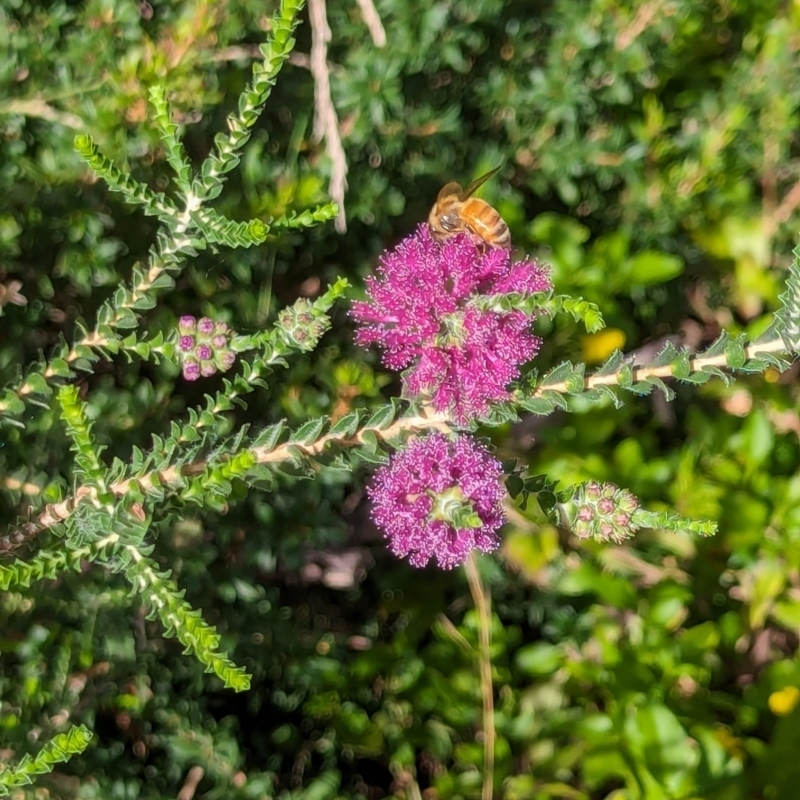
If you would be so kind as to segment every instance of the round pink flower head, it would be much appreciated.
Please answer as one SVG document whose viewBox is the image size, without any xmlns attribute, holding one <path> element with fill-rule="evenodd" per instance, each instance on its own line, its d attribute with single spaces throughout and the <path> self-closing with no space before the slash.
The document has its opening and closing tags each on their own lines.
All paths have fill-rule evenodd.
<svg viewBox="0 0 800 800">
<path fill-rule="evenodd" d="M 520 366 L 535 356 L 542 341 L 530 332 L 530 319 L 526 312 L 484 308 L 476 301 L 485 296 L 514 293 L 527 294 L 546 291 L 552 287 L 546 269 L 533 260 L 512 263 L 508 249 L 485 247 L 465 235 L 439 242 L 432 237 L 429 227 L 423 224 L 392 251 L 383 254 L 376 276 L 367 278 L 368 301 L 354 302 L 351 314 L 361 326 L 356 335 L 357 343 L 366 346 L 375 343 L 384 349 L 383 363 L 394 370 L 408 369 L 404 377 L 406 390 L 413 395 L 429 395 L 435 410 L 450 413 L 459 424 L 487 413 L 491 403 L 509 398 L 508 385 L 520 376 Z"/>
<path fill-rule="evenodd" d="M 506 493 L 502 480 L 502 466 L 485 447 L 470 437 L 462 435 L 452 439 L 437 432 L 411 441 L 406 448 L 394 454 L 389 463 L 376 472 L 367 491 L 373 505 L 372 518 L 387 538 L 390 551 L 398 557 L 407 558 L 414 567 L 425 567 L 433 557 L 441 568 L 450 569 L 465 562 L 472 551 L 493 552 L 499 545 L 497 531 L 505 521 L 501 502 Z"/>
</svg>

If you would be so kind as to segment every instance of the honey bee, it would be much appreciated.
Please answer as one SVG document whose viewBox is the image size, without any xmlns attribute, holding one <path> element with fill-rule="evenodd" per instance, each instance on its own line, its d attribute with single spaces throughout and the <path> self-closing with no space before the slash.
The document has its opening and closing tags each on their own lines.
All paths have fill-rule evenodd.
<svg viewBox="0 0 800 800">
<path fill-rule="evenodd" d="M 441 190 L 434 205 L 429 214 L 428 221 L 432 234 L 437 240 L 442 241 L 465 232 L 476 242 L 499 248 L 511 248 L 511 242 L 509 228 L 498 212 L 486 201 L 472 196 L 479 187 L 500 170 L 502 166 L 498 166 L 471 183 L 464 189 L 456 182 L 449 182 Z"/>
</svg>

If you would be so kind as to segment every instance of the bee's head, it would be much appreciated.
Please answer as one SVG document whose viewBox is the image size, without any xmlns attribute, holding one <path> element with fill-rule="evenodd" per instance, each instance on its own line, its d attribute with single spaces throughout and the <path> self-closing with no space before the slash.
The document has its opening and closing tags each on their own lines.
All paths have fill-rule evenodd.
<svg viewBox="0 0 800 800">
<path fill-rule="evenodd" d="M 432 233 L 435 238 L 440 240 L 451 236 L 464 230 L 464 226 L 457 213 L 453 211 L 445 211 L 443 214 L 440 208 L 434 207 L 429 214 L 428 223 Z"/>
</svg>

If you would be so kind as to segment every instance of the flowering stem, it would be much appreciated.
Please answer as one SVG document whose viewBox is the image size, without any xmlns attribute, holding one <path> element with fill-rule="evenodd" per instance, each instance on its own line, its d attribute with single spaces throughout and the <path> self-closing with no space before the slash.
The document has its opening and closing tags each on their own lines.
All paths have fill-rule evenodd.
<svg viewBox="0 0 800 800">
<path fill-rule="evenodd" d="M 745 348 L 744 353 L 747 360 L 753 360 L 763 354 L 788 353 L 787 346 L 779 336 L 768 341 L 753 343 Z M 729 366 L 729 359 L 726 353 L 712 355 L 700 354 L 690 359 L 690 373 L 696 373 L 710 367 L 724 368 Z M 636 366 L 632 371 L 633 382 L 640 382 L 652 377 L 669 378 L 674 376 L 674 367 L 670 364 L 659 366 Z M 619 384 L 623 369 L 628 369 L 628 364 L 621 369 L 605 374 L 594 374 L 585 378 L 582 391 L 588 391 L 600 385 L 614 386 Z M 575 387 L 571 387 L 565 381 L 539 387 L 532 396 L 540 396 L 547 391 L 559 393 L 576 392 Z"/>
<path fill-rule="evenodd" d="M 385 441 L 409 431 L 421 431 L 433 428 L 446 432 L 450 429 L 450 418 L 448 413 L 434 412 L 424 406 L 420 414 L 407 416 L 397 420 L 387 428 L 362 428 L 352 436 L 346 437 L 329 434 L 322 436 L 313 444 L 303 446 L 304 453 L 309 457 L 321 454 L 330 441 L 344 447 L 358 447 L 364 440 L 364 434 L 368 431 Z M 46 528 L 66 520 L 80 503 L 94 497 L 91 487 L 82 486 L 70 497 L 47 506 L 35 519 L 17 526 L 20 530 L 9 533 L 15 537 L 19 532 L 26 538 L 31 538 Z M 178 488 L 182 483 L 182 478 L 195 477 L 205 469 L 205 461 L 201 459 L 192 463 L 138 476 L 137 481 L 146 491 L 154 485 Z M 291 458 L 291 448 L 296 447 L 295 443 L 268 447 L 255 447 L 250 450 L 257 464 L 265 465 L 283 462 Z M 780 338 L 748 345 L 744 351 L 747 359 L 753 359 L 762 354 L 788 352 L 786 346 Z M 727 367 L 727 357 L 722 355 L 699 355 L 690 361 L 691 372 L 700 372 L 706 367 Z M 584 379 L 583 392 L 599 385 L 613 385 L 619 382 L 622 369 L 606 374 L 595 374 Z M 649 376 L 669 376 L 673 374 L 670 366 L 641 366 L 633 369 L 633 379 L 638 382 Z M 564 381 L 541 387 L 534 392 L 534 396 L 540 396 L 545 391 L 566 393 L 570 387 Z M 108 488 L 111 493 L 121 497 L 128 489 L 131 480 L 122 480 L 111 484 Z"/>
<path fill-rule="evenodd" d="M 163 274 L 176 271 L 182 262 L 182 249 L 191 245 L 187 232 L 191 224 L 191 216 L 198 206 L 198 201 L 192 194 L 186 197 L 186 209 L 177 216 L 172 232 L 151 253 L 146 271 L 136 272 L 137 280 L 135 284 L 118 303 L 109 301 L 103 309 L 103 325 L 114 329 L 129 311 L 134 313 L 138 321 L 138 310 L 147 296 L 154 298 L 154 293 L 165 286 L 158 282 Z M 78 360 L 87 348 L 99 349 L 109 340 L 102 335 L 99 322 L 95 329 L 87 333 L 60 358 L 71 370 L 71 365 Z M 11 390 L 21 399 L 34 392 L 35 384 L 27 377 L 22 384 Z M 53 363 L 42 365 L 38 372 L 47 382 L 60 375 Z M 9 405 L 8 401 L 0 403 L 0 413 L 7 413 Z"/>
<path fill-rule="evenodd" d="M 365 434 L 372 434 L 388 441 L 408 431 L 419 431 L 435 428 L 445 432 L 449 431 L 447 416 L 439 413 L 403 417 L 386 428 L 377 427 L 373 428 L 364 427 L 351 436 L 345 437 L 329 434 L 322 436 L 312 444 L 302 446 L 303 453 L 310 458 L 323 453 L 330 442 L 335 442 L 344 447 L 357 447 L 365 441 Z M 59 502 L 48 504 L 35 519 L 18 526 L 28 536 L 32 536 L 53 525 L 66 521 L 80 504 L 94 498 L 94 490 L 85 485 L 79 487 L 73 495 Z M 136 482 L 145 492 L 156 486 L 178 489 L 186 478 L 193 478 L 203 473 L 207 466 L 206 459 L 200 459 L 191 463 L 152 472 L 137 476 Z M 253 456 L 256 464 L 266 465 L 287 462 L 292 456 L 292 449 L 298 447 L 297 443 L 289 443 L 268 447 L 254 447 L 245 451 Z M 110 484 L 108 490 L 116 496 L 122 496 L 130 489 L 131 479 L 124 479 Z"/>
<path fill-rule="evenodd" d="M 466 562 L 465 567 L 471 593 L 478 617 L 480 675 L 482 699 L 482 722 L 484 737 L 484 771 L 482 793 L 482 800 L 493 800 L 495 734 L 492 674 L 490 653 L 491 633 L 491 596 L 486 592 L 480 577 L 475 555 L 473 552 Z"/>
</svg>

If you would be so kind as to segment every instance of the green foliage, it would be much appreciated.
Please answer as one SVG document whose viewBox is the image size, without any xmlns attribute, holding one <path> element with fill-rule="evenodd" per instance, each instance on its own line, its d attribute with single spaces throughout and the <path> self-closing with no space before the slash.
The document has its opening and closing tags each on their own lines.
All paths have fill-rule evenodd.
<svg viewBox="0 0 800 800">
<path fill-rule="evenodd" d="M 546 314 L 550 316 L 555 316 L 562 313 L 571 315 L 575 321 L 583 324 L 588 332 L 593 333 L 600 331 L 605 325 L 600 309 L 594 304 L 579 298 L 558 295 L 552 292 L 523 295 L 514 293 L 487 297 L 475 303 L 479 307 L 496 310 L 504 310 L 521 309 L 530 314 Z"/>
<path fill-rule="evenodd" d="M 795 247 L 794 254 L 795 258 L 791 265 L 785 291 L 780 297 L 781 307 L 776 314 L 776 327 L 788 350 L 792 353 L 797 353 L 800 345 L 800 301 L 800 251 Z"/>
<path fill-rule="evenodd" d="M 328 1 L 328 67 L 348 171 L 346 237 L 326 225 L 338 212 L 323 190 L 332 171 L 315 137 L 310 20 L 295 2 L 55 3 L 1 7 L 0 200 L 0 503 L 7 528 L 0 539 L 0 786 L 7 794 L 31 783 L 57 797 L 409 797 L 528 798 L 795 798 L 800 673 L 797 666 L 800 466 L 792 360 L 797 351 L 798 263 L 786 257 L 796 243 L 797 9 L 782 3 L 549 3 L 536 10 L 505 0 L 375 4 L 388 44 L 379 47 L 368 5 Z M 489 298 L 486 305 L 535 313 L 543 349 L 509 401 L 494 408 L 485 428 L 509 466 L 509 520 L 501 555 L 479 565 L 493 605 L 487 624 L 460 574 L 419 573 L 391 560 L 366 519 L 363 483 L 407 438 L 448 421 L 396 397 L 398 382 L 353 347 L 343 300 L 387 248 L 423 220 L 440 186 L 451 178 L 464 184 L 498 162 L 506 166 L 481 192 L 510 224 L 515 246 L 551 264 L 557 294 Z M 192 383 L 180 378 L 178 319 L 187 314 L 226 322 L 237 361 L 227 372 Z M 570 504 L 592 482 L 623 488 L 639 503 L 629 522 L 638 534 L 621 544 L 576 535 Z M 486 785 L 486 683 L 480 669 L 488 656 L 494 701 L 494 767 Z"/>
<path fill-rule="evenodd" d="M 46 742 L 36 757 L 32 758 L 26 755 L 15 767 L 11 767 L 6 764 L 0 766 L 0 796 L 10 796 L 12 789 L 32 784 L 35 777 L 52 771 L 57 764 L 68 760 L 73 756 L 80 754 L 87 748 L 93 738 L 93 734 L 84 725 L 70 727 L 69 733 L 59 734 L 50 741 Z"/>
<path fill-rule="evenodd" d="M 61 416 L 72 440 L 75 457 L 74 471 L 79 480 L 96 490 L 101 495 L 107 495 L 106 470 L 100 459 L 100 451 L 95 448 L 95 443 L 91 433 L 91 425 L 87 417 L 85 406 L 79 401 L 77 386 L 61 386 L 58 395 L 58 401 L 61 407 Z"/>
<path fill-rule="evenodd" d="M 262 61 L 256 61 L 253 66 L 251 81 L 240 96 L 238 112 L 227 117 L 228 135 L 220 134 L 215 137 L 215 151 L 205 161 L 199 175 L 194 181 L 193 192 L 200 201 L 213 199 L 218 196 L 222 189 L 224 175 L 235 169 L 240 159 L 240 152 L 251 136 L 253 126 L 257 122 L 283 64 L 295 46 L 293 32 L 299 21 L 298 15 L 304 4 L 304 0 L 282 0 L 280 8 L 271 21 L 269 42 L 261 46 Z"/>
<path fill-rule="evenodd" d="M 209 673 L 215 674 L 226 687 L 242 692 L 250 687 L 250 678 L 241 667 L 236 667 L 229 659 L 219 652 L 220 636 L 204 622 L 199 612 L 181 599 L 182 594 L 176 584 L 169 580 L 169 573 L 162 573 L 157 570 L 157 566 L 130 547 L 126 555 L 131 556 L 123 561 L 125 574 L 136 592 L 142 596 L 151 608 L 151 616 L 160 618 L 166 636 L 176 636 L 185 647 L 185 653 L 195 656 Z"/>
</svg>

